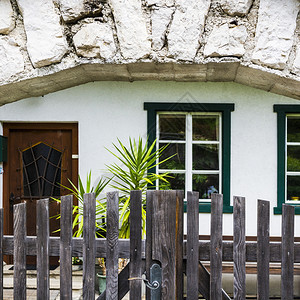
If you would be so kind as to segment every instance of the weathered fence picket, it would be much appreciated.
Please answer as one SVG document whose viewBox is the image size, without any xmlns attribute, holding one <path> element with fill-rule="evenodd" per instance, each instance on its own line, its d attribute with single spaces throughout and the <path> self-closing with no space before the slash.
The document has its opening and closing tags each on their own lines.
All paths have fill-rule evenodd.
<svg viewBox="0 0 300 300">
<path fill-rule="evenodd" d="M 107 289 L 106 294 L 106 299 L 114 300 L 118 299 L 118 245 L 119 221 L 119 215 L 118 211 L 119 201 L 119 196 L 117 192 L 111 192 L 107 194 L 107 253 L 106 258 L 107 278 L 106 285 Z"/>
<path fill-rule="evenodd" d="M 175 246 L 176 232 L 176 191 L 153 191 L 154 195 L 152 199 L 153 203 L 153 215 L 155 220 L 152 224 L 152 259 L 161 262 L 162 272 L 161 299 L 163 300 L 176 299 L 176 290 L 175 285 L 176 279 L 175 260 L 176 244 Z"/>
<path fill-rule="evenodd" d="M 61 207 L 60 230 L 61 228 L 60 235 L 60 298 L 63 299 L 68 299 L 66 300 L 72 299 L 72 219 L 73 197 L 72 195 L 71 195 L 61 197 Z"/>
<path fill-rule="evenodd" d="M 141 279 L 142 275 L 142 270 L 141 266 L 142 258 L 142 191 L 132 191 L 130 194 L 130 247 L 130 278 L 133 280 L 130 280 L 130 300 L 141 299 L 142 293 L 141 294 L 142 283 Z"/>
<path fill-rule="evenodd" d="M 36 211 L 36 223 L 37 245 L 37 298 L 40 299 L 45 299 L 45 300 L 49 299 L 50 294 L 49 287 L 49 236 L 50 232 L 49 225 L 49 199 L 46 199 L 38 201 Z"/>
<path fill-rule="evenodd" d="M 14 287 L 14 299 L 19 299 L 21 300 L 26 299 L 26 248 L 23 246 L 26 242 L 26 204 L 21 203 L 14 206 L 14 243 L 13 247 L 14 257 L 14 281 L 13 279 Z"/>
<path fill-rule="evenodd" d="M 61 200 L 61 228 L 60 237 L 49 237 L 49 199 L 40 200 L 37 204 L 37 237 L 26 237 L 26 203 L 14 205 L 14 236 L 3 236 L 3 209 L 0 209 L 0 298 L 3 299 L 3 255 L 14 255 L 14 299 L 26 299 L 26 255 L 35 255 L 37 259 L 37 299 L 49 299 L 49 256 L 60 256 L 60 299 L 72 299 L 72 275 L 71 264 L 72 256 L 83 256 L 83 299 L 94 299 L 95 271 L 95 258 L 102 257 L 106 259 L 107 275 L 107 289 L 97 299 L 122 299 L 129 290 L 131 299 L 138 300 L 142 298 L 141 289 L 141 276 L 146 270 L 146 278 L 152 282 L 150 267 L 159 264 L 162 268 L 160 289 L 152 290 L 146 289 L 146 299 L 174 299 L 179 300 L 183 299 L 183 272 L 187 277 L 187 300 L 198 299 L 199 292 L 207 299 L 231 299 L 222 288 L 222 261 L 232 261 L 234 269 L 234 299 L 245 299 L 246 283 L 245 261 L 257 262 L 257 299 L 269 299 L 269 262 L 282 262 L 281 299 L 293 299 L 293 280 L 294 262 L 300 263 L 300 245 L 294 242 L 294 207 L 290 205 L 283 205 L 282 227 L 282 242 L 269 242 L 270 219 L 270 205 L 268 201 L 258 200 L 257 225 L 257 242 L 245 242 L 245 197 L 234 197 L 233 206 L 234 235 L 232 241 L 222 241 L 222 195 L 213 194 L 211 202 L 211 241 L 199 241 L 199 224 L 198 201 L 199 195 L 195 192 L 187 192 L 187 238 L 183 241 L 183 199 L 184 195 L 182 191 L 147 191 L 146 200 L 147 213 L 146 224 L 146 241 L 142 240 L 142 192 L 138 191 L 131 191 L 130 240 L 119 239 L 119 198 L 116 192 L 107 193 L 107 227 L 106 238 L 95 238 L 95 194 L 84 194 L 83 217 L 83 238 L 72 238 L 72 196 L 64 196 Z M 118 274 L 118 257 L 130 259 L 129 264 Z M 210 273 L 209 273 L 200 260 L 210 261 Z"/>
<path fill-rule="evenodd" d="M 176 300 L 183 300 L 184 282 L 183 256 L 184 226 L 183 222 L 184 214 L 184 192 L 177 190 L 176 193 L 176 221 L 175 252 L 175 288 Z"/>
<path fill-rule="evenodd" d="M 86 300 L 94 299 L 95 295 L 95 217 L 96 207 L 95 194 L 94 193 L 90 194 L 84 194 L 83 213 L 83 299 Z"/>
<path fill-rule="evenodd" d="M 245 197 L 234 197 L 234 203 L 233 201 L 234 206 L 233 211 L 233 224 L 234 228 L 233 233 L 234 233 L 233 238 L 233 251 L 234 273 L 234 299 L 245 299 L 246 295 L 246 270 L 245 266 L 246 260 L 245 235 Z"/>
<path fill-rule="evenodd" d="M 222 228 L 223 206 L 223 196 L 219 194 L 212 194 L 211 201 L 211 234 L 210 257 L 210 268 L 211 272 L 210 277 L 210 299 L 222 299 Z"/>
<path fill-rule="evenodd" d="M 106 289 L 96 300 L 115 299 L 122 299 L 126 295 L 129 290 L 129 264 L 127 264 L 123 270 L 118 274 L 118 257 L 123 257 L 129 258 L 129 240 L 118 240 L 119 226 L 119 220 L 118 211 L 119 197 L 117 192 L 112 192 L 107 194 L 107 230 L 106 234 L 107 236 L 107 240 L 101 239 L 96 239 L 96 249 L 99 249 L 97 241 L 101 240 L 103 244 L 106 244 L 106 253 L 104 253 L 99 257 L 106 258 L 107 278 Z"/>
<path fill-rule="evenodd" d="M 150 268 L 154 262 L 152 258 L 152 246 L 153 242 L 152 237 L 152 230 L 153 210 L 153 201 L 154 195 L 153 191 L 147 191 L 146 196 L 146 205 L 147 209 L 146 222 L 146 244 L 145 251 L 146 271 L 146 278 L 150 278 Z M 151 291 L 150 289 L 146 289 L 146 300 L 151 300 Z"/>
<path fill-rule="evenodd" d="M 257 220 L 257 297 L 259 300 L 264 299 L 269 299 L 269 273 L 270 251 L 270 243 L 269 239 L 270 235 L 269 230 L 270 232 L 270 205 L 269 201 L 259 200 L 258 199 Z"/>
<path fill-rule="evenodd" d="M 294 259 L 294 207 L 289 205 L 283 205 L 282 218 L 282 258 L 281 269 L 282 273 L 281 280 L 281 299 L 286 300 L 293 299 L 293 281 Z"/>
<path fill-rule="evenodd" d="M 187 258 L 186 263 L 187 285 L 187 298 L 190 300 L 194 300 L 199 298 L 198 283 L 198 277 L 199 269 L 198 265 L 199 261 L 199 249 L 198 251 L 199 243 L 199 215 L 198 211 L 199 203 L 199 192 L 188 192 L 187 195 L 187 239 L 186 252 Z"/>
</svg>

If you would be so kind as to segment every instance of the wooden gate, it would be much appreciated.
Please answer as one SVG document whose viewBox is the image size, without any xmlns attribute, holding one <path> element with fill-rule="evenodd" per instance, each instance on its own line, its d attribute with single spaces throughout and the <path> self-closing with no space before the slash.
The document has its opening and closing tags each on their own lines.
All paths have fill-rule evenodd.
<svg viewBox="0 0 300 300">
<path fill-rule="evenodd" d="M 241 197 L 234 197 L 234 242 L 222 242 L 222 195 L 213 194 L 211 201 L 211 242 L 199 241 L 199 233 L 198 192 L 187 192 L 187 239 L 183 239 L 183 191 L 147 191 L 147 223 L 146 240 L 142 240 L 141 217 L 142 194 L 139 190 L 131 192 L 130 240 L 118 239 L 119 219 L 119 200 L 117 192 L 107 193 L 107 239 L 95 238 L 95 194 L 85 194 L 84 199 L 84 221 L 83 238 L 72 238 L 72 196 L 63 196 L 61 203 L 61 228 L 60 237 L 49 237 L 49 200 L 39 200 L 37 206 L 37 236 L 26 236 L 26 203 L 14 205 L 14 236 L 3 236 L 3 208 L 0 211 L 0 299 L 3 299 L 3 254 L 14 255 L 14 299 L 26 299 L 26 255 L 37 255 L 37 299 L 49 299 L 49 256 L 60 256 L 60 287 L 61 299 L 72 299 L 72 273 L 71 269 L 72 257 L 83 256 L 83 299 L 95 299 L 95 257 L 102 257 L 106 258 L 107 276 L 106 290 L 97 299 L 122 299 L 129 290 L 131 300 L 142 299 L 142 281 L 147 282 L 146 295 L 147 300 L 164 299 L 198 299 L 200 294 L 207 299 L 231 299 L 222 288 L 222 261 L 232 261 L 234 265 L 234 299 L 245 299 L 245 261 L 257 261 L 258 282 L 257 297 L 263 299 L 269 299 L 269 262 L 282 262 L 281 299 L 293 299 L 293 262 L 300 262 L 300 245 L 294 243 L 294 206 L 283 205 L 282 243 L 269 243 L 269 229 L 270 209 L 268 201 L 258 200 L 258 223 L 257 242 L 245 242 L 245 199 Z M 120 257 L 129 259 L 129 263 L 118 275 L 118 261 Z M 209 274 L 200 261 L 210 261 L 210 274 Z M 187 277 L 186 295 L 183 295 L 183 283 L 184 273 Z"/>
</svg>

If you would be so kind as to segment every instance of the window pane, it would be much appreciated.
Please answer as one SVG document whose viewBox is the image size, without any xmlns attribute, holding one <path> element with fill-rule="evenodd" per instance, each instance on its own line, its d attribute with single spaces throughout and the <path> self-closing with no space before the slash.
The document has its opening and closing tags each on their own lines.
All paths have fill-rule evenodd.
<svg viewBox="0 0 300 300">
<path fill-rule="evenodd" d="M 168 189 L 177 190 L 181 190 L 185 191 L 185 174 L 175 174 L 173 173 L 168 175 L 172 177 L 171 178 L 169 177 L 166 179 L 170 182 L 168 184 L 162 181 L 159 181 L 159 189 L 164 190 L 170 190 Z"/>
<path fill-rule="evenodd" d="M 290 142 L 300 142 L 300 118 L 298 117 L 287 117 L 287 141 Z"/>
<path fill-rule="evenodd" d="M 300 171 L 300 146 L 288 146 L 287 149 L 287 171 Z"/>
<path fill-rule="evenodd" d="M 167 114 L 163 114 L 159 115 L 159 133 L 160 131 L 159 139 L 162 140 L 185 140 L 185 130 L 186 126 L 185 119 L 185 115 Z"/>
<path fill-rule="evenodd" d="M 219 116 L 193 116 L 193 140 L 206 141 L 218 141 L 219 139 Z"/>
<path fill-rule="evenodd" d="M 61 173 L 61 166 L 62 152 L 53 148 L 52 147 L 41 142 L 29 148 L 22 151 L 23 171 L 23 188 L 25 197 L 45 197 L 58 196 L 60 195 Z"/>
<path fill-rule="evenodd" d="M 219 175 L 204 175 L 194 174 L 193 177 L 193 191 L 198 191 L 199 193 L 199 198 L 202 199 L 210 199 L 212 193 L 218 193 L 219 191 Z"/>
<path fill-rule="evenodd" d="M 287 200 L 300 200 L 300 176 L 287 176 Z"/>
<path fill-rule="evenodd" d="M 219 146 L 217 145 L 212 145 L 194 144 L 193 147 L 193 170 L 218 170 L 219 168 L 219 152 L 218 154 Z"/>
<path fill-rule="evenodd" d="M 179 144 L 173 143 L 168 145 L 166 149 L 163 151 L 159 161 L 162 161 L 166 159 L 171 156 L 174 156 L 165 162 L 159 165 L 159 169 L 178 170 L 185 170 L 185 144 Z M 168 144 L 162 143 L 160 143 L 159 146 L 160 148 L 167 145 Z"/>
</svg>

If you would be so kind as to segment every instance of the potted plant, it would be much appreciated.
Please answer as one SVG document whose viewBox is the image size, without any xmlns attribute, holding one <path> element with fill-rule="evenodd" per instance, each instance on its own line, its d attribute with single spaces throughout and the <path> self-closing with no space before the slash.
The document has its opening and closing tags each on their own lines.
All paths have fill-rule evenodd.
<svg viewBox="0 0 300 300">
<path fill-rule="evenodd" d="M 157 165 L 163 163 L 173 156 L 159 162 L 160 157 L 168 145 L 155 150 L 156 142 L 155 140 L 149 147 L 147 140 L 143 145 L 143 141 L 140 137 L 137 142 L 135 139 L 129 138 L 129 147 L 126 147 L 118 138 L 118 145 L 114 144 L 113 143 L 114 151 L 107 149 L 117 160 L 117 163 L 107 165 L 107 169 L 113 176 L 110 186 L 120 192 L 120 219 L 121 223 L 119 235 L 120 238 L 129 238 L 130 232 L 130 224 L 129 220 L 130 210 L 130 191 L 135 190 L 141 190 L 143 195 L 142 200 L 142 228 L 143 234 L 145 234 L 146 220 L 146 192 L 147 188 L 155 188 L 157 180 L 168 184 L 168 173 L 157 174 L 153 171 Z"/>
<path fill-rule="evenodd" d="M 95 225 L 96 229 L 95 233 L 96 237 L 105 237 L 106 229 L 106 224 L 105 220 L 106 216 L 106 202 L 105 198 L 99 198 L 105 187 L 107 186 L 111 179 L 104 178 L 100 178 L 95 186 L 92 186 L 92 182 L 91 171 L 87 174 L 86 185 L 84 185 L 79 174 L 78 177 L 78 189 L 72 181 L 68 179 L 71 186 L 71 188 L 64 186 L 78 201 L 77 205 L 73 205 L 73 211 L 72 213 L 74 217 L 72 226 L 73 228 L 73 237 L 82 237 L 83 231 L 83 197 L 85 193 L 95 193 L 96 201 L 96 220 Z M 106 271 L 105 267 L 105 263 L 103 258 L 99 258 L 98 261 L 100 270 L 98 272 L 105 276 Z M 83 262 L 81 260 L 79 257 L 73 257 L 72 263 L 77 265 Z M 52 198 L 56 201 L 60 202 L 60 199 Z M 60 218 L 59 214 L 56 218 Z"/>
<path fill-rule="evenodd" d="M 98 258 L 98 263 L 100 270 L 95 272 L 98 280 L 98 289 L 101 296 L 101 294 L 104 290 L 105 292 L 106 286 L 106 272 L 105 259 L 103 258 Z"/>
</svg>

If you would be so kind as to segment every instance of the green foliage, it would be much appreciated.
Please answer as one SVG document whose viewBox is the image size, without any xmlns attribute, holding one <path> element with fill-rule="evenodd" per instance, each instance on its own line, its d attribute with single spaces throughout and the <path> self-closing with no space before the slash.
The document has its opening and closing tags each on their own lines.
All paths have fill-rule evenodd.
<svg viewBox="0 0 300 300">
<path fill-rule="evenodd" d="M 170 170 L 184 170 L 185 168 L 185 163 L 181 161 L 178 158 L 178 162 L 177 160 L 169 160 L 168 162 L 164 163 L 164 167 L 163 165 L 162 168 Z M 175 155 L 177 155 L 176 153 Z"/>
<path fill-rule="evenodd" d="M 100 178 L 96 186 L 92 186 L 91 171 L 87 174 L 86 185 L 85 187 L 83 184 L 80 176 L 78 174 L 78 189 L 76 186 L 69 178 L 68 180 L 71 186 L 71 188 L 64 186 L 63 187 L 70 191 L 73 196 L 78 200 L 78 205 L 73 205 L 73 217 L 74 215 L 73 224 L 73 232 L 76 228 L 76 230 L 73 235 L 75 237 L 81 237 L 83 232 L 83 197 L 85 193 L 95 193 L 96 201 L 96 231 L 99 237 L 104 237 L 106 225 L 105 221 L 106 215 L 106 201 L 103 201 L 103 199 L 98 199 L 101 193 L 108 184 L 111 179 L 106 179 Z M 53 199 L 60 202 L 60 199 Z M 60 215 L 57 217 L 60 218 Z"/>
<path fill-rule="evenodd" d="M 117 158 L 118 162 L 107 166 L 108 171 L 114 175 L 111 185 L 114 189 L 120 191 L 120 214 L 121 226 L 119 234 L 119 238 L 128 238 L 130 231 L 129 217 L 130 211 L 130 191 L 135 190 L 141 190 L 143 195 L 142 216 L 142 225 L 143 233 L 145 233 L 145 224 L 146 214 L 145 207 L 146 201 L 145 197 L 147 188 L 155 187 L 156 180 L 157 181 L 168 183 L 167 179 L 168 173 L 158 174 L 151 172 L 152 168 L 168 160 L 168 158 L 160 162 L 157 162 L 162 153 L 167 146 L 167 145 L 155 151 L 156 140 L 148 148 L 147 143 L 144 146 L 141 138 L 137 141 L 133 139 L 129 138 L 129 147 L 127 147 L 118 139 L 118 145 L 113 144 L 114 152 L 107 149 L 109 152 Z"/>
<path fill-rule="evenodd" d="M 297 158 L 291 156 L 287 156 L 287 170 L 290 171 L 299 171 L 300 169 L 300 160 Z"/>
<path fill-rule="evenodd" d="M 185 174 L 179 173 L 169 173 L 169 183 L 161 182 L 159 188 L 161 190 L 169 190 L 173 189 L 180 190 L 184 190 L 185 188 Z"/>
</svg>

